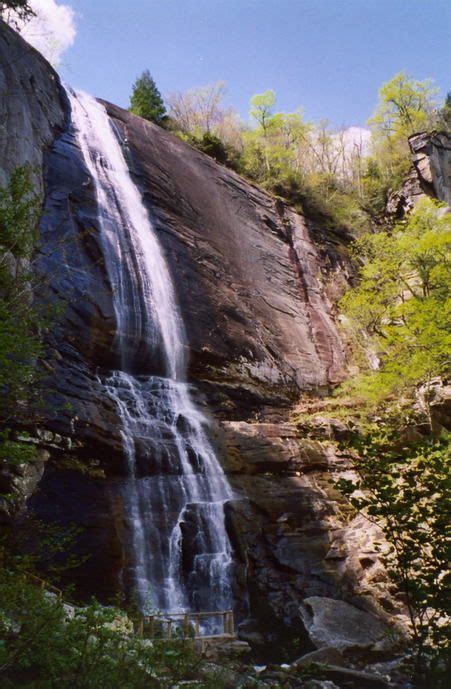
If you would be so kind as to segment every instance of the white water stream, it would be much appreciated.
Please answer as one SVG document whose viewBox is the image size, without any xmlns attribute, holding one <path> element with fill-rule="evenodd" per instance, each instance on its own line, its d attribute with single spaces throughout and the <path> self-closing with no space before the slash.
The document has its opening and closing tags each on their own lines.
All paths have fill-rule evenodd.
<svg viewBox="0 0 451 689">
<path fill-rule="evenodd" d="M 125 517 L 130 534 L 128 578 L 131 582 L 142 611 L 225 610 L 231 607 L 231 548 L 225 527 L 224 503 L 232 497 L 232 492 L 206 434 L 207 420 L 194 403 L 185 376 L 185 333 L 166 260 L 138 189 L 132 179 L 119 141 L 104 107 L 89 95 L 68 89 L 74 132 L 95 190 L 105 266 L 112 289 L 117 326 L 114 345 L 122 366 L 102 379 L 106 392 L 115 402 L 121 422 L 121 434 L 128 467 L 128 476 L 122 493 Z M 135 372 L 153 369 L 162 375 L 140 375 Z"/>
</svg>

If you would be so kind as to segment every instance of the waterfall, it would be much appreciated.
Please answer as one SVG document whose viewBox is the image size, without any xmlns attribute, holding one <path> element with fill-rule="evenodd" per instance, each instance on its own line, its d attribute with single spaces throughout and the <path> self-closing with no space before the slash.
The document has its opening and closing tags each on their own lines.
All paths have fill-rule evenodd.
<svg viewBox="0 0 451 689">
<path fill-rule="evenodd" d="M 68 90 L 72 113 L 72 125 L 96 194 L 98 222 L 106 271 L 112 290 L 117 327 L 114 346 L 121 369 L 111 371 L 100 380 L 117 407 L 128 473 L 122 492 L 125 518 L 129 532 L 129 565 L 125 575 L 135 592 L 138 604 L 142 611 L 223 610 L 231 607 L 232 598 L 230 585 L 231 547 L 225 528 L 224 505 L 233 495 L 206 434 L 207 419 L 195 405 L 185 377 L 185 333 L 167 263 L 139 191 L 132 179 L 118 138 L 104 107 L 88 94 Z"/>
</svg>

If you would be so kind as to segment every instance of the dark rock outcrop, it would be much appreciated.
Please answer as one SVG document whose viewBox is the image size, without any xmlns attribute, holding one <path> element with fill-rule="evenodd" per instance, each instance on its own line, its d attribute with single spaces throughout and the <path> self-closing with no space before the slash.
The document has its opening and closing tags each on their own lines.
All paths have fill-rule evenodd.
<svg viewBox="0 0 451 689">
<path fill-rule="evenodd" d="M 388 220 L 393 221 L 400 220 L 413 209 L 420 199 L 427 197 L 435 198 L 451 206 L 451 139 L 448 132 L 436 132 L 428 133 L 424 132 L 412 135 L 409 139 L 409 143 L 413 160 L 413 165 L 400 188 L 390 193 L 386 206 L 385 213 Z"/>
<path fill-rule="evenodd" d="M 421 186 L 426 194 L 431 195 L 451 206 L 451 140 L 449 134 L 445 132 L 434 132 L 430 134 L 426 133 L 415 134 L 409 138 L 409 143 L 413 156 L 414 167 Z"/>
<path fill-rule="evenodd" d="M 43 166 L 45 153 L 54 140 L 56 132 L 61 130 L 65 117 L 59 80 L 57 75 L 45 59 L 34 48 L 24 41 L 0 18 L 0 187 L 5 184 L 16 167 L 27 164 L 33 168 L 35 173 L 34 180 L 38 194 L 43 192 Z"/>
</svg>

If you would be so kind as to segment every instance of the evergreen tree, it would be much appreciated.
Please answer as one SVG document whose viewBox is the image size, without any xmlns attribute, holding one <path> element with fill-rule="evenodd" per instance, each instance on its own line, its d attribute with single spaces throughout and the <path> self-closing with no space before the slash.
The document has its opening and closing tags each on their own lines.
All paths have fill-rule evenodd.
<svg viewBox="0 0 451 689">
<path fill-rule="evenodd" d="M 131 105 L 129 109 L 132 113 L 160 125 L 167 119 L 166 110 L 162 97 L 149 71 L 146 69 L 133 85 L 133 91 L 130 101 Z"/>
<path fill-rule="evenodd" d="M 442 109 L 440 113 L 440 123 L 447 131 L 451 131 L 451 92 L 448 92 L 445 102 Z"/>
</svg>

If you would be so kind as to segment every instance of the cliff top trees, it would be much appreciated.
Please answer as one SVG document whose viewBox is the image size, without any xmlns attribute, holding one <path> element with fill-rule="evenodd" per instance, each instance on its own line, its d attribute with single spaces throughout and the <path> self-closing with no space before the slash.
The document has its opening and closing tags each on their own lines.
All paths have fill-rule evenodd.
<svg viewBox="0 0 451 689">
<path fill-rule="evenodd" d="M 223 106 L 222 101 L 226 91 L 224 82 L 216 82 L 183 92 L 174 92 L 168 96 L 169 112 L 172 128 L 182 139 L 186 140 L 221 163 L 234 167 L 242 145 L 241 131 L 242 125 L 238 116 L 234 110 Z"/>
<path fill-rule="evenodd" d="M 257 121 L 265 136 L 266 136 L 269 127 L 274 116 L 272 110 L 276 101 L 276 93 L 272 90 L 268 90 L 260 94 L 256 94 L 251 98 L 250 105 L 251 103 L 250 115 Z"/>
<path fill-rule="evenodd" d="M 373 156 L 377 159 L 384 178 L 389 186 L 395 187 L 400 182 L 410 166 L 410 153 L 408 143 L 408 137 L 417 132 L 430 129 L 434 126 L 436 118 L 436 104 L 434 99 L 438 91 L 433 85 L 432 80 L 419 81 L 410 77 L 404 72 L 400 72 L 389 81 L 383 84 L 379 91 L 379 104 L 373 116 L 368 121 L 373 133 Z"/>
<path fill-rule="evenodd" d="M 418 81 L 409 77 L 405 72 L 399 72 L 390 81 L 383 84 L 379 91 L 379 105 L 373 117 L 369 120 L 369 124 L 377 130 L 381 131 L 385 136 L 393 138 L 401 137 L 406 138 L 412 134 L 429 128 L 433 120 L 435 102 L 434 98 L 439 90 L 433 86 L 432 80 Z"/>
<path fill-rule="evenodd" d="M 440 112 L 440 128 L 444 128 L 448 131 L 451 131 L 451 92 L 448 92 L 443 106 Z"/>
<path fill-rule="evenodd" d="M 218 126 L 227 114 L 221 103 L 226 91 L 224 82 L 220 81 L 193 89 L 184 93 L 176 92 L 171 94 L 168 99 L 171 117 L 175 120 L 183 132 L 197 136 L 204 134 L 215 134 Z"/>
<path fill-rule="evenodd" d="M 149 71 L 145 70 L 135 82 L 133 86 L 133 90 L 130 101 L 130 106 L 129 110 L 134 114 L 160 125 L 166 120 L 166 109 L 160 93 Z"/>
</svg>

